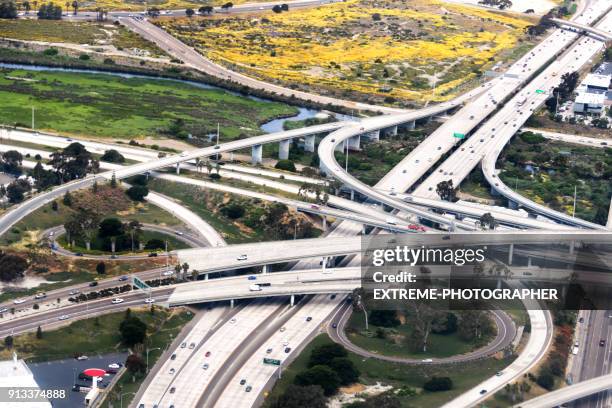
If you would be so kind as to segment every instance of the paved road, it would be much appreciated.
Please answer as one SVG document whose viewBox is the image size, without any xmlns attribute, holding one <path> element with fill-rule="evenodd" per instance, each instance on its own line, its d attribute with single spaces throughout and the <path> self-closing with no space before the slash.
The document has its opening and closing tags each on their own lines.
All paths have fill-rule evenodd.
<svg viewBox="0 0 612 408">
<path fill-rule="evenodd" d="M 612 148 L 612 138 L 594 138 L 586 136 L 566 134 L 534 128 L 524 127 L 520 131 L 527 131 L 540 134 L 546 138 L 551 140 L 560 141 L 566 143 L 588 146 L 588 147 L 605 148 Z"/>
<path fill-rule="evenodd" d="M 558 406 L 566 402 L 571 401 L 577 398 L 585 397 L 603 390 L 608 390 L 612 389 L 612 374 L 601 376 L 575 384 L 571 386 L 565 387 L 555 391 L 547 393 L 541 396 L 516 405 L 515 408 L 546 408 Z"/>
</svg>

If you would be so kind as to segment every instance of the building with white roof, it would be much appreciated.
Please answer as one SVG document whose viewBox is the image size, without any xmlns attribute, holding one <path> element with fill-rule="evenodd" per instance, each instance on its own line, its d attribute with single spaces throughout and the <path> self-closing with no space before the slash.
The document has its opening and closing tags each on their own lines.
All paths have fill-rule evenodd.
<svg viewBox="0 0 612 408">
<path fill-rule="evenodd" d="M 593 93 L 603 93 L 605 94 L 608 90 L 612 79 L 612 75 L 606 74 L 599 74 L 589 73 L 577 88 L 578 93 L 584 93 L 582 92 Z"/>
<path fill-rule="evenodd" d="M 579 92 L 575 100 L 574 107 L 574 113 L 593 114 L 600 115 L 604 109 L 606 98 L 606 93 L 599 93 Z"/>
<path fill-rule="evenodd" d="M 0 361 L 0 388 L 1 392 L 0 407 L 5 408 L 52 408 L 52 404 L 48 401 L 35 402 L 26 400 L 24 401 L 11 401 L 7 398 L 9 389 L 21 390 L 28 389 L 40 389 L 32 373 L 24 361 L 17 358 L 15 353 L 12 360 Z"/>
</svg>

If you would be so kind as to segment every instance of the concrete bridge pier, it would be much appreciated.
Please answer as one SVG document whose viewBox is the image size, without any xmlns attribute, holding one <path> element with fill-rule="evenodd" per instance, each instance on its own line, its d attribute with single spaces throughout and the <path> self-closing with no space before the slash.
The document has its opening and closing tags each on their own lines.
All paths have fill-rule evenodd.
<svg viewBox="0 0 612 408">
<path fill-rule="evenodd" d="M 569 245 L 569 253 L 572 254 L 574 253 L 575 245 L 575 241 L 571 241 Z"/>
<path fill-rule="evenodd" d="M 325 216 L 323 216 L 322 219 L 322 225 L 323 231 L 327 231 L 327 220 Z"/>
<path fill-rule="evenodd" d="M 401 127 L 405 128 L 409 130 L 414 130 L 416 126 L 416 122 L 414 121 L 410 121 L 401 125 Z"/>
<path fill-rule="evenodd" d="M 335 151 L 344 152 L 345 150 L 345 146 L 347 142 L 345 141 L 344 143 L 340 143 L 335 147 Z"/>
<path fill-rule="evenodd" d="M 508 265 L 511 266 L 513 261 L 514 244 L 513 243 L 509 245 L 508 261 Z"/>
<path fill-rule="evenodd" d="M 361 139 L 360 135 L 358 135 L 348 139 L 348 149 L 351 150 L 360 150 L 360 139 Z"/>
<path fill-rule="evenodd" d="M 256 145 L 252 146 L 252 164 L 261 164 L 262 162 L 262 145 Z"/>
<path fill-rule="evenodd" d="M 380 130 L 376 130 L 367 133 L 363 136 L 367 137 L 370 140 L 378 141 L 380 138 Z"/>
<path fill-rule="evenodd" d="M 612 197 L 611 199 L 608 216 L 606 226 L 608 229 L 612 229 Z"/>
<path fill-rule="evenodd" d="M 527 262 L 527 267 L 529 267 L 527 268 L 532 267 L 532 257 L 528 257 Z"/>
<path fill-rule="evenodd" d="M 350 192 L 350 200 L 353 201 L 355 200 L 355 191 L 351 189 Z"/>
<path fill-rule="evenodd" d="M 309 135 L 304 137 L 304 151 L 309 152 L 315 152 L 315 135 Z"/>
<path fill-rule="evenodd" d="M 233 309 L 235 305 L 235 303 L 234 299 L 231 299 L 230 302 L 230 308 L 231 308 Z"/>
<path fill-rule="evenodd" d="M 207 281 L 209 280 L 209 275 L 207 272 L 204 276 L 204 280 Z"/>
<path fill-rule="evenodd" d="M 293 307 L 295 303 L 295 296 L 293 293 L 290 298 L 290 306 Z"/>
<path fill-rule="evenodd" d="M 263 265 L 262 268 L 262 274 L 266 274 L 270 271 L 269 270 L 267 263 L 266 265 Z"/>
<path fill-rule="evenodd" d="M 323 162 L 324 161 L 320 161 L 319 165 L 319 169 L 321 173 L 325 175 L 329 174 L 329 169 L 327 169 Z"/>
<path fill-rule="evenodd" d="M 180 175 L 180 162 L 178 163 L 176 163 L 176 174 L 179 175 Z"/>
<path fill-rule="evenodd" d="M 509 199 L 508 204 L 509 208 L 514 210 L 518 210 L 519 206 L 517 202 L 510 200 Z"/>
<path fill-rule="evenodd" d="M 279 160 L 287 160 L 289 157 L 289 150 L 291 142 L 291 139 L 286 139 L 288 140 L 283 140 L 279 142 Z"/>
<path fill-rule="evenodd" d="M 385 135 L 390 136 L 397 136 L 398 130 L 398 126 L 392 126 L 392 127 L 385 129 Z"/>
</svg>

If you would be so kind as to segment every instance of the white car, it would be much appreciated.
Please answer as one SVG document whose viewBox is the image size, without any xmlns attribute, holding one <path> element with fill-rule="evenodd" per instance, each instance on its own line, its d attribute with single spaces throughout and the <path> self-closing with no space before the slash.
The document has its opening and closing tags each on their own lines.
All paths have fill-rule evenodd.
<svg viewBox="0 0 612 408">
<path fill-rule="evenodd" d="M 81 355 L 76 358 L 76 359 L 80 361 L 88 360 L 88 356 L 82 355 Z"/>
<path fill-rule="evenodd" d="M 119 369 L 121 366 L 119 364 L 115 363 L 112 363 L 108 365 L 108 368 L 113 369 Z"/>
<path fill-rule="evenodd" d="M 155 302 L 155 299 L 153 298 L 148 298 L 143 301 L 147 304 L 151 304 Z"/>
<path fill-rule="evenodd" d="M 243 261 L 248 259 L 247 255 L 245 254 L 238 256 L 237 259 L 239 261 Z"/>
<path fill-rule="evenodd" d="M 115 298 L 112 300 L 112 304 L 119 304 L 124 302 L 124 300 L 120 298 Z"/>
<path fill-rule="evenodd" d="M 230 324 L 234 324 L 236 322 L 236 318 L 232 318 L 229 322 Z"/>
<path fill-rule="evenodd" d="M 71 290 L 69 293 L 69 295 L 75 295 L 79 293 L 80 293 L 80 291 L 75 289 L 76 290 Z"/>
<path fill-rule="evenodd" d="M 27 299 L 16 299 L 12 302 L 15 304 L 21 304 L 27 301 Z"/>
<path fill-rule="evenodd" d="M 64 315 L 59 316 L 58 319 L 59 320 L 61 321 L 66 320 L 70 317 L 69 316 L 64 314 Z"/>
<path fill-rule="evenodd" d="M 174 274 L 174 272 L 170 270 L 166 271 L 161 274 L 164 276 L 170 276 Z"/>
</svg>

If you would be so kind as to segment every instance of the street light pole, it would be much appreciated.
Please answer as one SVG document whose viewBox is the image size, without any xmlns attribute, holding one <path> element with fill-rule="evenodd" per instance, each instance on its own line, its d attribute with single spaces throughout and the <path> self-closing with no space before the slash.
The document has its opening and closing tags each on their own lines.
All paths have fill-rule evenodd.
<svg viewBox="0 0 612 408">
<path fill-rule="evenodd" d="M 147 347 L 146 352 L 146 369 L 147 375 L 149 372 L 149 367 L 148 360 L 149 352 L 157 350 L 158 350 L 162 349 L 158 347 L 157 348 L 149 349 Z"/>
</svg>

